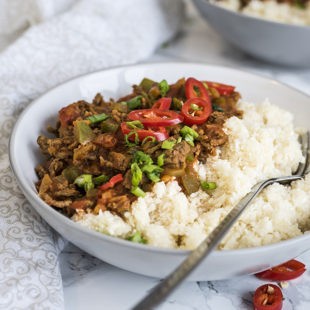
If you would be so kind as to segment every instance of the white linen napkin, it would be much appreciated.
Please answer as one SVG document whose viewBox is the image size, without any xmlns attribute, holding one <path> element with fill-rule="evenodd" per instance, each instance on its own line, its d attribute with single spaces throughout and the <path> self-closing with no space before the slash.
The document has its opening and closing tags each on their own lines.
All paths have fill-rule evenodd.
<svg viewBox="0 0 310 310">
<path fill-rule="evenodd" d="M 11 130 L 21 110 L 33 99 L 50 88 L 70 78 L 84 73 L 117 65 L 133 63 L 145 59 L 159 46 L 173 37 L 179 28 L 183 18 L 183 5 L 182 1 L 150 0 L 0 0 L 0 72 L 0 244 L 0 309 L 60 309 L 64 308 L 61 276 L 58 263 L 58 255 L 65 243 L 32 209 L 18 188 L 9 166 L 8 153 L 8 141 Z"/>
</svg>

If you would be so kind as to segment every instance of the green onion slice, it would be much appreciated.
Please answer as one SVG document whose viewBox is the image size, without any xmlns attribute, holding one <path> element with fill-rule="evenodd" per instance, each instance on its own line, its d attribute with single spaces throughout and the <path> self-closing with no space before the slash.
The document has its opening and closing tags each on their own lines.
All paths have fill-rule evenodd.
<svg viewBox="0 0 310 310">
<path fill-rule="evenodd" d="M 137 132 L 133 131 L 128 134 L 124 135 L 125 142 L 126 146 L 130 147 L 135 146 L 139 144 L 139 137 Z M 135 137 L 134 142 L 130 142 L 129 139 L 129 138 L 134 135 Z"/>
<path fill-rule="evenodd" d="M 130 241 L 138 243 L 145 244 L 147 242 L 146 239 L 143 238 L 141 233 L 138 231 L 136 232 L 131 236 L 127 239 Z"/>
<path fill-rule="evenodd" d="M 133 187 L 137 187 L 141 181 L 143 176 L 143 174 L 140 168 L 137 163 L 133 163 L 132 165 L 131 163 L 132 182 Z"/>
<path fill-rule="evenodd" d="M 131 129 L 143 129 L 144 127 L 142 123 L 140 122 L 142 121 L 136 120 L 132 121 L 126 122 L 127 126 Z"/>
<path fill-rule="evenodd" d="M 202 110 L 202 108 L 195 104 L 191 104 L 190 107 L 192 111 L 197 111 Z"/>
<path fill-rule="evenodd" d="M 154 163 L 153 162 L 152 158 L 147 154 L 141 151 L 136 151 L 134 155 L 133 162 L 136 162 L 139 166 L 146 165 Z"/>
<path fill-rule="evenodd" d="M 164 170 L 157 165 L 151 164 L 150 164 L 142 167 L 142 172 L 146 173 L 147 177 L 153 182 L 155 183 L 160 181 L 160 173 Z"/>
<path fill-rule="evenodd" d="M 137 187 L 133 187 L 131 190 L 131 193 L 138 197 L 145 197 L 146 194 L 145 193 L 141 188 Z"/>
<path fill-rule="evenodd" d="M 157 164 L 160 168 L 161 167 L 164 165 L 164 160 L 165 154 L 162 154 L 158 156 L 157 160 Z"/>
<path fill-rule="evenodd" d="M 152 143 L 156 142 L 156 138 L 152 136 L 148 136 L 146 137 L 142 140 L 141 145 L 143 145 L 147 143 L 148 142 L 152 142 Z"/>
<path fill-rule="evenodd" d="M 108 116 L 110 115 L 108 115 L 104 113 L 100 113 L 102 114 L 97 114 L 87 117 L 87 121 L 88 119 L 92 124 L 100 122 L 105 120 L 110 117 Z"/>
<path fill-rule="evenodd" d="M 199 137 L 199 134 L 193 129 L 187 126 L 184 126 L 180 131 L 181 135 L 184 137 L 185 135 L 189 135 L 193 136 L 194 139 Z"/>
<path fill-rule="evenodd" d="M 199 134 L 193 129 L 187 126 L 184 126 L 180 131 L 180 133 L 186 142 L 192 146 L 194 146 L 194 140 L 199 137 Z"/>
<path fill-rule="evenodd" d="M 217 184 L 215 182 L 211 182 L 203 181 L 201 183 L 201 188 L 204 190 L 213 190 L 217 188 Z"/>
<path fill-rule="evenodd" d="M 91 189 L 94 188 L 94 184 L 92 179 L 92 175 L 90 174 L 82 174 L 75 179 L 74 184 L 75 184 L 80 187 L 84 188 L 84 189 L 86 192 Z"/>
<path fill-rule="evenodd" d="M 194 140 L 193 136 L 189 135 L 185 135 L 184 138 L 185 141 L 189 144 L 194 147 L 195 145 L 194 144 Z"/>
<path fill-rule="evenodd" d="M 163 142 L 161 148 L 164 149 L 171 150 L 177 142 L 175 139 L 168 139 L 164 141 Z"/>
</svg>

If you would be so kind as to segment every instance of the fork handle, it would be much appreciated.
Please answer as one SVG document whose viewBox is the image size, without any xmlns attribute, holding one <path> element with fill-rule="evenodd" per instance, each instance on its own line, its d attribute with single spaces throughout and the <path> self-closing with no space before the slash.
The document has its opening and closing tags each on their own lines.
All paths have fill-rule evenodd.
<svg viewBox="0 0 310 310">
<path fill-rule="evenodd" d="M 269 179 L 256 184 L 247 195 L 243 197 L 237 205 L 230 211 L 216 228 L 211 232 L 209 236 L 205 238 L 199 246 L 189 254 L 187 258 L 171 273 L 162 281 L 154 287 L 148 295 L 132 308 L 132 310 L 146 310 L 153 309 L 158 305 L 183 281 L 198 265 L 205 257 L 207 257 L 218 244 L 240 216 L 245 209 L 260 192 L 267 186 L 276 182 L 284 183 L 300 179 L 302 178 L 299 176 L 291 176 L 287 177 L 282 177 Z"/>
</svg>

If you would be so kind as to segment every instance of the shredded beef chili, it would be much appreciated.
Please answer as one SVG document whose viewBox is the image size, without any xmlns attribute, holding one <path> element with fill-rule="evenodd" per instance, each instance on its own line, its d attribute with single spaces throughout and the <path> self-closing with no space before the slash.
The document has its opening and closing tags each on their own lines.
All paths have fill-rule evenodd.
<svg viewBox="0 0 310 310">
<path fill-rule="evenodd" d="M 205 162 L 208 157 L 216 154 L 216 150 L 227 142 L 228 138 L 223 129 L 226 119 L 232 116 L 242 117 L 242 112 L 235 107 L 241 95 L 232 86 L 206 81 L 199 81 L 193 78 L 181 79 L 170 85 L 164 80 L 158 83 L 146 78 L 138 85 L 134 85 L 132 93 L 117 100 L 105 101 L 101 94 L 97 94 L 91 103 L 80 101 L 71 104 L 61 109 L 58 114 L 58 122 L 56 128 L 48 128 L 56 137 L 39 136 L 37 142 L 42 152 L 46 157 L 46 161 L 35 168 L 39 179 L 36 185 L 40 196 L 47 204 L 58 209 L 69 217 L 78 212 L 90 212 L 96 214 L 108 210 L 121 216 L 130 209 L 131 203 L 151 189 L 154 184 L 159 181 L 167 182 L 175 178 L 188 195 L 203 187 L 194 168 L 196 161 Z"/>
</svg>

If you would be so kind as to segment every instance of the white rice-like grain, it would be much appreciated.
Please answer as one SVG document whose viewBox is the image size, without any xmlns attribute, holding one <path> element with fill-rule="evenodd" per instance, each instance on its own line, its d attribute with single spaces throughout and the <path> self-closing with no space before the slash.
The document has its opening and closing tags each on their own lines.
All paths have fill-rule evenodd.
<svg viewBox="0 0 310 310">
<path fill-rule="evenodd" d="M 267 0 L 263 1 L 257 0 L 251 0 L 244 8 L 240 8 L 240 0 L 213 0 L 212 3 L 225 8 L 232 10 L 236 12 L 240 12 L 251 16 L 265 19 L 277 22 L 296 25 L 310 25 L 310 3 L 307 4 L 305 8 L 300 8 L 296 6 L 285 3 L 279 3 L 275 0 Z"/>
<path fill-rule="evenodd" d="M 86 226 L 109 235 L 125 238 L 138 231 L 142 233 L 148 244 L 160 247 L 194 249 L 216 227 L 230 210 L 243 196 L 249 192 L 252 186 L 262 179 L 291 174 L 303 159 L 296 131 L 293 126 L 293 115 L 266 101 L 261 104 L 255 105 L 241 102 L 238 107 L 244 111 L 243 119 L 232 117 L 228 119 L 224 125 L 224 129 L 230 139 L 214 157 L 209 157 L 205 164 L 198 164 L 196 168 L 201 180 L 216 182 L 217 188 L 207 193 L 201 190 L 187 197 L 182 191 L 177 181 L 159 182 L 154 185 L 152 192 L 148 192 L 144 198 L 139 198 L 132 205 L 132 210 L 122 218 L 107 211 L 102 212 L 98 215 L 87 214 L 74 219 Z M 290 186 L 274 184 L 265 189 L 251 204 L 224 239 L 220 245 L 220 249 L 233 249 L 259 246 L 273 243 L 300 235 L 310 229 L 310 175 L 304 179 L 295 182 Z"/>
</svg>

